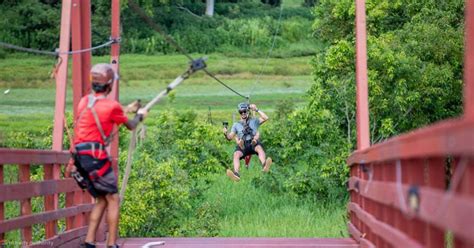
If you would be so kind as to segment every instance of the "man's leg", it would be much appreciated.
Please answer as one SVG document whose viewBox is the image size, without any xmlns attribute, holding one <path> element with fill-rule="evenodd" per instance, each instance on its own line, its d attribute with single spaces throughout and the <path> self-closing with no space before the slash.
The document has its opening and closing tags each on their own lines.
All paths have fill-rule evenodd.
<svg viewBox="0 0 474 248">
<path fill-rule="evenodd" d="M 266 155 L 261 145 L 257 145 L 255 148 L 256 153 L 257 151 L 258 157 L 263 167 L 265 164 Z"/>
<path fill-rule="evenodd" d="M 107 205 L 107 215 L 108 229 L 108 233 L 107 246 L 112 246 L 116 244 L 117 234 L 119 219 L 119 196 L 116 192 L 115 194 L 108 194 L 106 195 Z"/>
<path fill-rule="evenodd" d="M 107 206 L 107 202 L 104 196 L 99 196 L 96 198 L 96 202 L 90 214 L 89 221 L 88 231 L 86 237 L 85 242 L 92 244 L 95 243 L 95 238 L 96 232 L 102 218 L 104 211 Z"/>
<path fill-rule="evenodd" d="M 238 174 L 240 167 L 240 159 L 243 155 L 244 154 L 240 151 L 235 151 L 233 157 L 234 172 L 237 172 Z"/>
<path fill-rule="evenodd" d="M 262 165 L 263 169 L 264 172 L 268 172 L 272 163 L 272 159 L 270 157 L 266 158 L 266 154 L 261 145 L 257 145 L 255 148 L 255 150 L 257 153 L 260 161 Z"/>
<path fill-rule="evenodd" d="M 235 151 L 233 156 L 234 170 L 227 169 L 226 173 L 228 177 L 232 180 L 237 182 L 240 181 L 240 176 L 238 172 L 239 172 L 240 164 L 240 157 L 244 155 L 243 154 L 242 152 L 237 150 L 238 151 Z"/>
</svg>

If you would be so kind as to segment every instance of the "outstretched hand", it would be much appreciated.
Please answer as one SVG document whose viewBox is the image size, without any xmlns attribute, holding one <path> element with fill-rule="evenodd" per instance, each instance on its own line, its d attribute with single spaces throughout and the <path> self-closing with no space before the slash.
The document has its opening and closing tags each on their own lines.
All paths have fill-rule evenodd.
<svg viewBox="0 0 474 248">
<path fill-rule="evenodd" d="M 257 108 L 258 107 L 254 104 L 250 104 L 249 107 L 251 110 L 255 111 Z"/>
<path fill-rule="evenodd" d="M 124 112 L 127 113 L 137 113 L 137 112 L 141 107 L 141 101 L 139 100 L 137 100 L 133 102 L 124 107 Z"/>
</svg>

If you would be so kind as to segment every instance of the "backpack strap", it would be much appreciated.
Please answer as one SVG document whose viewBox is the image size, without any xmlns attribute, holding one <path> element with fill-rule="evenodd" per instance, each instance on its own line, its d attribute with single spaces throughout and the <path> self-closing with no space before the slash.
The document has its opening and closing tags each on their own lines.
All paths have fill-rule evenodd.
<svg viewBox="0 0 474 248">
<path fill-rule="evenodd" d="M 98 129 L 104 142 L 104 143 L 106 147 L 109 143 L 110 142 L 109 137 L 106 136 L 101 124 L 98 116 L 96 110 L 95 112 L 94 106 L 97 101 L 98 100 L 103 99 L 106 97 L 102 95 L 98 97 L 96 97 L 92 94 L 91 93 L 88 97 L 89 102 L 88 100 L 87 110 L 88 108 L 91 112 L 94 118 Z"/>
<path fill-rule="evenodd" d="M 100 134 L 105 146 L 108 146 L 110 142 L 110 135 L 108 138 L 105 134 L 96 111 L 95 112 L 94 106 L 97 101 L 101 99 L 105 99 L 105 96 L 103 95 L 96 97 L 92 93 L 88 95 L 88 100 L 87 107 L 83 109 L 76 120 L 76 125 L 78 122 L 82 117 L 86 110 L 90 110 L 93 116 Z"/>
</svg>

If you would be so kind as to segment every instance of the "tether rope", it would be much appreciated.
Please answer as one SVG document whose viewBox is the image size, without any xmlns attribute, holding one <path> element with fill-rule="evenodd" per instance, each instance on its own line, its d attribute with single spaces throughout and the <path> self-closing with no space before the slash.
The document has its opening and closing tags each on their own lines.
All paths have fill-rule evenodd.
<svg viewBox="0 0 474 248">
<path fill-rule="evenodd" d="M 63 54 L 67 54 L 71 55 L 74 54 L 87 52 L 91 51 L 108 46 L 121 41 L 115 39 L 94 47 L 79 50 L 75 50 L 66 52 L 62 51 L 56 51 L 54 52 L 41 50 L 37 49 L 29 48 L 22 47 L 15 45 L 3 42 L 0 41 L 0 46 L 10 49 L 26 52 L 40 54 L 53 56 L 57 56 Z"/>
<path fill-rule="evenodd" d="M 159 25 L 156 24 L 133 0 L 129 0 L 128 3 L 131 8 L 154 30 L 162 35 L 168 43 L 174 47 L 181 53 L 185 56 L 187 57 L 190 62 L 194 61 L 194 60 L 190 54 L 183 48 L 169 35 L 162 30 Z M 246 99 L 248 99 L 248 97 L 243 95 L 232 88 L 220 80 L 213 74 L 206 69 L 202 69 L 206 74 L 237 95 Z"/>
</svg>

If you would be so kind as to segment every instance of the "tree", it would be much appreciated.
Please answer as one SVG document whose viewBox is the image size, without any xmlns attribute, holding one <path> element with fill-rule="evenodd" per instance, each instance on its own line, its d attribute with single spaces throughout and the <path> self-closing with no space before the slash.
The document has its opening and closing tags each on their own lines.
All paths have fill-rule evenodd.
<svg viewBox="0 0 474 248">
<path fill-rule="evenodd" d="M 212 0 L 206 0 L 206 9 L 205 14 L 208 16 L 212 17 L 214 13 L 214 2 L 216 1 Z"/>
</svg>

